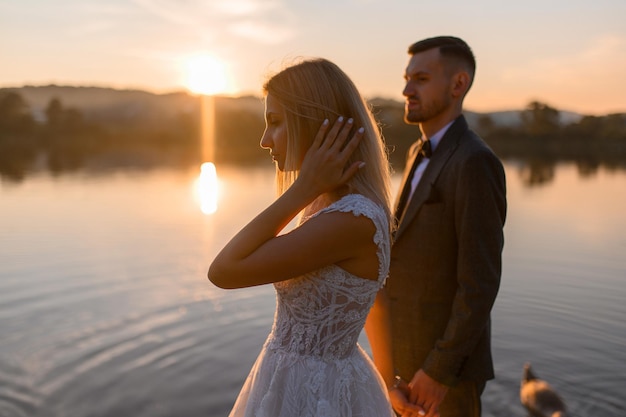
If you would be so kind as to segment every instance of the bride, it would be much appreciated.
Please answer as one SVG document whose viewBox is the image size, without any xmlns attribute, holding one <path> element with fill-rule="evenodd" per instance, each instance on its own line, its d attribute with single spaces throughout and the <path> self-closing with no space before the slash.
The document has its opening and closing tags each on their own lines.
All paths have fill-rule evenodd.
<svg viewBox="0 0 626 417">
<path fill-rule="evenodd" d="M 238 232 L 215 258 L 209 269 L 208 278 L 218 287 L 231 289 L 273 283 L 278 298 L 273 327 L 236 401 L 230 416 L 283 417 L 394 417 L 389 397 L 404 395 L 394 385 L 388 311 L 383 296 L 377 296 L 388 273 L 390 246 L 390 175 L 384 144 L 371 113 L 351 80 L 335 64 L 323 59 L 309 59 L 288 67 L 270 78 L 264 86 L 266 127 L 260 146 L 268 149 L 277 166 L 278 199 Z M 356 341 L 365 325 L 376 367 Z M 280 234 L 283 228 L 300 213 L 298 225 L 288 233 Z"/>
</svg>

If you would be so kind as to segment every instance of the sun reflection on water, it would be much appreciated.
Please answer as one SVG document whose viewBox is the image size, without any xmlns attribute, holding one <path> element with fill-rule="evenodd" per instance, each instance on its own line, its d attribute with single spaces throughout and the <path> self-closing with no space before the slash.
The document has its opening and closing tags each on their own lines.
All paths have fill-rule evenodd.
<svg viewBox="0 0 626 417">
<path fill-rule="evenodd" d="M 204 162 L 201 166 L 201 171 L 199 176 L 196 181 L 195 189 L 200 205 L 201 210 L 204 214 L 209 215 L 214 213 L 217 211 L 219 191 L 219 183 L 215 165 L 211 162 Z"/>
</svg>

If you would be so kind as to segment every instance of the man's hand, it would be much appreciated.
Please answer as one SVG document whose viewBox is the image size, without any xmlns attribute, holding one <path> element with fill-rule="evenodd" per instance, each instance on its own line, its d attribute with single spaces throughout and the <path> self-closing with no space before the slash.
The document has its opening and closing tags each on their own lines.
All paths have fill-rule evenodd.
<svg viewBox="0 0 626 417">
<path fill-rule="evenodd" d="M 422 407 L 426 412 L 426 417 L 439 417 L 439 406 L 447 393 L 448 387 L 438 382 L 429 376 L 423 371 L 423 370 L 419 369 L 409 384 L 410 392 L 409 398 L 410 402 Z"/>
<path fill-rule="evenodd" d="M 410 390 L 408 385 L 406 382 L 401 380 L 398 385 L 389 390 L 389 395 L 391 404 L 394 410 L 403 417 L 422 417 L 426 414 L 422 408 L 414 404 L 409 401 Z"/>
</svg>

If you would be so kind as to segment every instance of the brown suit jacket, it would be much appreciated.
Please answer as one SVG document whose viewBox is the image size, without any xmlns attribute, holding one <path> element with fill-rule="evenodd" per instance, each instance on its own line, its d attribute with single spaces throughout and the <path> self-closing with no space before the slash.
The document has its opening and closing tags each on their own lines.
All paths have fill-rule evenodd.
<svg viewBox="0 0 626 417">
<path fill-rule="evenodd" d="M 501 255 L 503 247 L 503 229 L 506 213 L 506 191 L 504 170 L 500 161 L 491 150 L 468 126 L 464 116 L 459 116 L 440 141 L 398 226 L 392 247 L 390 273 L 386 286 L 390 299 L 393 324 L 394 362 L 400 376 L 409 381 L 420 367 L 430 376 L 442 383 L 452 386 L 461 380 L 485 381 L 494 377 L 490 343 L 490 313 L 499 288 L 501 272 Z M 402 187 L 407 186 L 407 172 L 415 157 L 415 145 L 410 149 Z"/>
</svg>

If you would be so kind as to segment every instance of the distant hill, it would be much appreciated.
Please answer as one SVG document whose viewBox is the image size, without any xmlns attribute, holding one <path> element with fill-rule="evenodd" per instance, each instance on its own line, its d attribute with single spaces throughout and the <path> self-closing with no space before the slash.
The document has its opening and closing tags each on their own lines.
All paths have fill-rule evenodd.
<svg viewBox="0 0 626 417">
<path fill-rule="evenodd" d="M 521 114 L 524 110 L 509 110 L 489 112 L 475 112 L 467 109 L 464 113 L 469 125 L 474 127 L 478 125 L 478 119 L 482 116 L 490 116 L 495 126 L 517 127 L 522 124 Z M 391 108 L 394 107 L 403 112 L 404 104 L 402 101 L 383 98 L 374 98 L 369 101 L 375 106 L 379 106 Z M 564 125 L 577 122 L 584 116 L 577 113 L 565 111 L 560 111 L 560 123 Z"/>
<path fill-rule="evenodd" d="M 140 122 L 167 119 L 183 114 L 190 114 L 197 110 L 200 97 L 184 92 L 176 92 L 164 94 L 157 94 L 139 90 L 119 90 L 110 88 L 94 87 L 82 87 L 50 85 L 46 86 L 27 86 L 15 88 L 2 88 L 0 91 L 14 91 L 20 94 L 29 105 L 36 120 L 45 121 L 45 110 L 51 100 L 55 98 L 60 100 L 65 108 L 75 108 L 81 111 L 86 120 L 92 120 L 110 122 L 123 122 L 132 120 Z M 218 97 L 217 101 L 221 107 L 229 109 L 236 107 L 240 110 L 250 110 L 262 112 L 263 107 L 259 98 L 247 96 L 238 98 Z"/>
<path fill-rule="evenodd" d="M 191 113 L 197 108 L 199 97 L 185 92 L 176 92 L 165 94 L 157 94 L 139 90 L 119 90 L 111 88 L 49 85 L 47 86 L 27 86 L 11 88 L 1 88 L 0 92 L 9 90 L 18 92 L 30 106 L 34 117 L 39 121 L 45 121 L 45 109 L 51 99 L 58 98 L 65 107 L 79 109 L 87 120 L 110 121 L 109 122 L 135 120 L 147 121 L 174 117 L 182 113 Z M 521 125 L 521 110 L 498 111 L 483 113 L 467 110 L 465 114 L 471 126 L 476 126 L 479 117 L 488 115 L 496 126 L 505 126 L 516 127 Z M 216 97 L 217 105 L 228 110 L 263 112 L 262 99 L 250 95 L 241 97 Z M 373 98 L 370 100 L 373 105 L 396 111 L 402 111 L 404 105 L 402 101 L 383 98 Z M 583 116 L 573 112 L 560 111 L 561 124 L 567 124 L 579 121 Z"/>
<path fill-rule="evenodd" d="M 118 90 L 110 88 L 48 85 L 0 88 L 0 176 L 20 180 L 31 170 L 42 167 L 56 173 L 87 169 L 104 170 L 131 167 L 147 168 L 157 166 L 195 166 L 208 157 L 221 163 L 246 164 L 267 163 L 267 152 L 260 152 L 259 141 L 265 128 L 263 99 L 253 96 L 231 97 L 214 97 L 216 114 L 211 148 L 205 144 L 206 120 L 202 105 L 204 98 L 185 92 L 158 94 L 136 90 Z M 528 162 L 530 169 L 529 182 L 543 181 L 556 161 L 573 161 L 587 173 L 602 164 L 613 167 L 623 167 L 626 160 L 626 114 L 614 114 L 603 116 L 586 116 L 554 109 L 542 103 L 532 102 L 524 109 L 484 113 L 465 111 L 469 125 L 477 131 L 500 158 Z M 404 123 L 404 102 L 395 99 L 373 98 L 369 102 L 380 126 L 392 169 L 399 173 L 405 166 L 407 150 L 420 134 L 418 126 Z"/>
<path fill-rule="evenodd" d="M 491 117 L 495 125 L 500 126 L 519 127 L 522 123 L 521 115 L 524 110 L 509 110 L 507 111 L 499 111 L 484 113 L 478 113 L 469 111 L 465 112 L 469 125 L 474 125 L 480 116 L 487 115 Z M 561 124 L 565 125 L 578 122 L 583 116 L 583 115 L 577 113 L 566 111 L 559 111 L 559 119 Z"/>
</svg>

